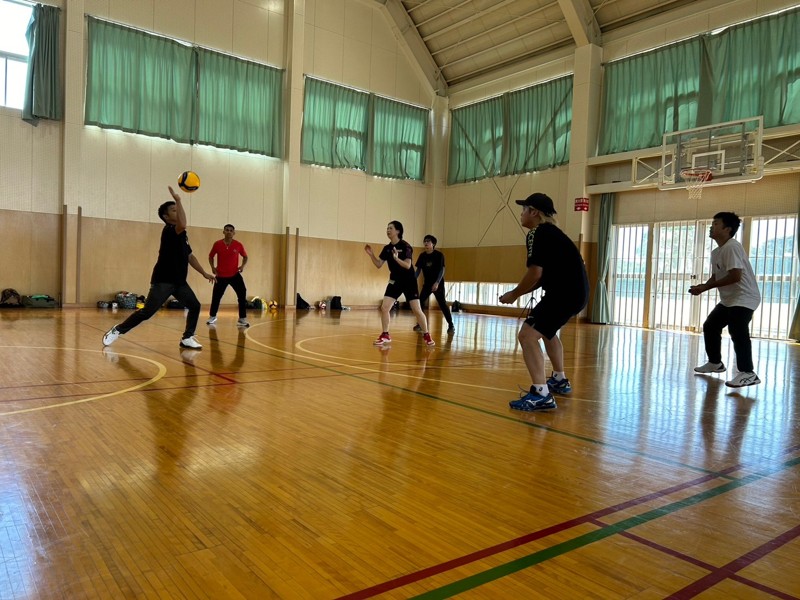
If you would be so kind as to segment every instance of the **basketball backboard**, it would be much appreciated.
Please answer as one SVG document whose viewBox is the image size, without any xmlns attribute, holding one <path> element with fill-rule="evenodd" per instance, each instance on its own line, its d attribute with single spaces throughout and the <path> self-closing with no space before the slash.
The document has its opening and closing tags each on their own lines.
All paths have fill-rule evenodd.
<svg viewBox="0 0 800 600">
<path fill-rule="evenodd" d="M 763 117 L 756 117 L 748 119 L 734 121 L 668 133 L 663 135 L 662 156 L 658 187 L 663 190 L 685 188 L 693 183 L 682 176 L 682 172 L 702 170 L 711 171 L 711 176 L 703 183 L 704 187 L 754 181 L 763 178 L 764 164 L 761 147 L 763 135 Z"/>
</svg>

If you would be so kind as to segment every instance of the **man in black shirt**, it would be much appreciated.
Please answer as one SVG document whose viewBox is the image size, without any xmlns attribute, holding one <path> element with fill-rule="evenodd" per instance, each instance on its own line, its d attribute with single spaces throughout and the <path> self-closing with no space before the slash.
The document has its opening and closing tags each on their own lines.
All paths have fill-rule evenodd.
<svg viewBox="0 0 800 600">
<path fill-rule="evenodd" d="M 194 337 L 201 306 L 193 291 L 187 282 L 188 266 L 190 265 L 213 284 L 215 277 L 205 271 L 192 252 L 186 231 L 187 220 L 180 196 L 169 186 L 169 191 L 175 201 L 166 201 L 159 207 L 158 215 L 165 223 L 162 233 L 158 258 L 151 277 L 151 286 L 143 308 L 135 311 L 123 322 L 111 328 L 103 337 L 103 344 L 107 346 L 113 343 L 119 337 L 154 315 L 171 295 L 183 304 L 188 310 L 185 329 L 180 342 L 181 347 L 198 350 L 203 347 Z"/>
<path fill-rule="evenodd" d="M 568 394 L 572 388 L 564 372 L 563 349 L 557 332 L 573 316 L 581 312 L 588 302 L 588 278 L 583 260 L 574 243 L 556 225 L 554 205 L 551 198 L 541 193 L 533 193 L 527 199 L 515 201 L 523 207 L 520 219 L 521 224 L 529 230 L 526 240 L 527 248 L 527 272 L 514 289 L 500 296 L 500 303 L 511 304 L 521 296 L 541 287 L 544 291 L 544 297 L 531 311 L 520 329 L 518 338 L 522 347 L 524 360 L 532 380 L 530 391 L 518 400 L 510 402 L 511 409 L 527 411 L 556 408 L 553 393 Z M 544 359 L 539 343 L 541 338 L 554 369 L 552 376 L 548 379 L 545 372 Z"/>
<path fill-rule="evenodd" d="M 424 253 L 420 254 L 415 264 L 416 270 L 415 275 L 417 279 L 422 271 L 424 281 L 420 297 L 420 302 L 423 309 L 427 308 L 429 297 L 432 292 L 448 324 L 448 333 L 453 334 L 455 330 L 451 314 L 445 299 L 445 289 L 446 285 L 444 280 L 445 266 L 445 257 L 441 252 L 434 249 L 438 241 L 434 235 L 429 234 L 424 237 Z M 415 325 L 414 330 L 419 331 L 421 326 Z"/>
</svg>

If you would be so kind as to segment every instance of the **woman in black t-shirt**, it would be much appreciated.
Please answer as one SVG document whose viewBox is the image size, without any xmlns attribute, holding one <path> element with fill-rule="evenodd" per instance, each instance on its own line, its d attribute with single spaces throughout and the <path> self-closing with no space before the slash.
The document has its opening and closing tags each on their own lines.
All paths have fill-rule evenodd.
<svg viewBox="0 0 800 600">
<path fill-rule="evenodd" d="M 428 331 L 427 320 L 421 308 L 416 278 L 414 274 L 412 257 L 413 253 L 412 247 L 402 239 L 403 233 L 403 225 L 398 221 L 391 221 L 387 227 L 386 234 L 390 241 L 377 257 L 369 243 L 364 248 L 376 268 L 380 268 L 388 261 L 390 273 L 390 277 L 380 309 L 381 313 L 382 332 L 373 343 L 381 347 L 392 342 L 389 334 L 390 312 L 400 295 L 404 295 L 416 317 L 419 325 L 424 334 L 425 343 L 429 346 L 435 345 Z"/>
<path fill-rule="evenodd" d="M 424 280 L 419 302 L 424 310 L 427 306 L 429 295 L 433 294 L 448 325 L 448 334 L 453 334 L 455 330 L 451 313 L 447 305 L 445 295 L 445 257 L 441 252 L 435 249 L 438 240 L 432 235 L 428 234 L 424 238 L 424 246 L 425 250 L 418 258 L 415 264 L 416 270 L 415 277 L 419 277 L 420 271 L 423 275 Z"/>
</svg>

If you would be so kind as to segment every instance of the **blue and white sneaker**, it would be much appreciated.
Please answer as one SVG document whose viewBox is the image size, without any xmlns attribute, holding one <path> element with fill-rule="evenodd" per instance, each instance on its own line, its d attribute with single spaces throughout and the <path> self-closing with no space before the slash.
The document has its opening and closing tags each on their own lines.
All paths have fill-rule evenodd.
<svg viewBox="0 0 800 600">
<path fill-rule="evenodd" d="M 508 403 L 511 409 L 523 411 L 532 411 L 552 409 L 558 408 L 553 396 L 550 392 L 546 396 L 530 391 L 519 399 Z"/>
<path fill-rule="evenodd" d="M 760 384 L 761 382 L 760 378 L 755 374 L 757 373 L 750 371 L 752 372 L 739 372 L 732 380 L 724 382 L 727 387 L 737 388 Z"/>
<path fill-rule="evenodd" d="M 550 392 L 556 394 L 567 394 L 572 391 L 571 384 L 567 378 L 561 380 L 557 380 L 556 378 L 551 376 L 547 381 L 547 384 Z"/>
</svg>

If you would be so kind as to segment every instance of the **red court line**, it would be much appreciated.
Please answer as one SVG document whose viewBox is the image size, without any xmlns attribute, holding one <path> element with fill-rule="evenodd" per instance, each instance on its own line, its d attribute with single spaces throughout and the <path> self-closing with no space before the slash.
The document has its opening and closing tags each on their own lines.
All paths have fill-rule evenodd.
<svg viewBox="0 0 800 600">
<path fill-rule="evenodd" d="M 694 565 L 709 571 L 716 571 L 715 566 L 700 560 L 627 531 L 624 531 L 617 534 L 630 539 L 636 542 Z M 796 596 L 789 595 L 760 583 L 733 573 L 729 578 L 733 580 L 758 590 L 784 600 L 797 600 Z M 597 525 L 601 527 L 605 527 L 608 525 L 598 520 Z"/>
<path fill-rule="evenodd" d="M 681 600 L 692 598 L 709 589 L 723 580 L 736 577 L 737 572 L 751 565 L 800 535 L 800 524 L 740 557 L 726 564 L 698 580 L 667 597 L 673 600 Z M 784 596 L 788 598 L 797 598 L 793 596 Z"/>
<path fill-rule="evenodd" d="M 582 524 L 590 523 L 600 518 L 695 486 L 716 479 L 725 474 L 741 469 L 743 465 L 736 465 L 717 473 L 707 475 L 609 507 L 522 536 L 415 572 L 339 597 L 337 600 L 355 600 L 369 598 L 445 572 L 484 558 L 492 556 Z"/>
</svg>

